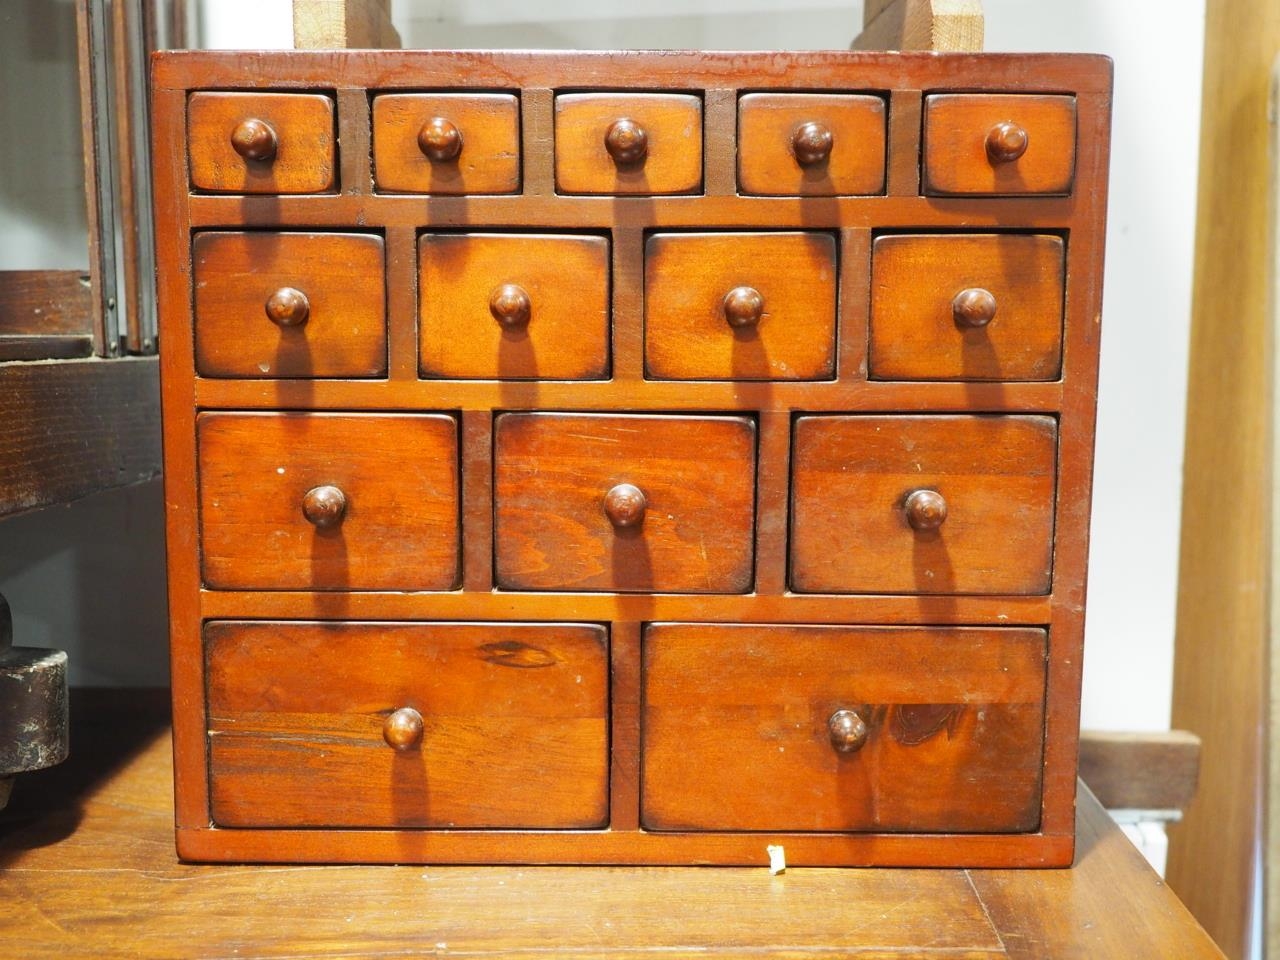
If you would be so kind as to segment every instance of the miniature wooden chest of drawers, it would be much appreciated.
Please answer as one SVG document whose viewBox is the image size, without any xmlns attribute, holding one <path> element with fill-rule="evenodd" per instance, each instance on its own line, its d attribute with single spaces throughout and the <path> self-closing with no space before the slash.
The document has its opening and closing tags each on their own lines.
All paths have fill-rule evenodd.
<svg viewBox="0 0 1280 960">
<path fill-rule="evenodd" d="M 1065 865 L 1071 856 L 1112 70 L 1103 57 L 1025 55 L 341 52 L 163 54 L 153 64 L 178 840 L 183 857 L 205 860 L 702 863 L 765 864 L 772 843 L 794 864 Z"/>
</svg>

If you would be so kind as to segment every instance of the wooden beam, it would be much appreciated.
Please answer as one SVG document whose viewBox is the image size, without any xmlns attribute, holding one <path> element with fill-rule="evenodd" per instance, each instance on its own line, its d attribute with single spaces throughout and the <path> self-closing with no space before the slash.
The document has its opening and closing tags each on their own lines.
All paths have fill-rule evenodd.
<svg viewBox="0 0 1280 960">
<path fill-rule="evenodd" d="M 294 45 L 296 49 L 400 48 L 400 38 L 390 19 L 390 0 L 293 0 Z"/>
<path fill-rule="evenodd" d="M 109 360 L 93 359 L 49 362 L 0 364 L 0 516 L 74 500 L 99 491 L 154 479 L 161 471 L 159 416 L 158 360 L 151 358 Z"/>
<path fill-rule="evenodd" d="M 1130 733 L 1081 731 L 1079 774 L 1106 809 L 1184 810 L 1196 792 L 1201 744 L 1200 738 L 1186 731 L 1175 730 L 1155 733 Z"/>
<path fill-rule="evenodd" d="M 981 0 L 865 0 L 863 29 L 852 45 L 855 50 L 929 50 L 938 52 L 959 51 L 982 51 L 984 38 L 984 18 Z"/>
</svg>

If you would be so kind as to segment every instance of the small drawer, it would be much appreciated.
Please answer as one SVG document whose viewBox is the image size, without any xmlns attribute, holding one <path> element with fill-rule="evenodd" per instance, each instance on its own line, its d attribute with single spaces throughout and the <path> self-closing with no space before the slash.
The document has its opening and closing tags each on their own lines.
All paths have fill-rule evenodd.
<svg viewBox="0 0 1280 960">
<path fill-rule="evenodd" d="M 693 593 L 741 593 L 750 589 L 753 567 L 755 424 L 748 418 L 544 413 L 509 413 L 498 416 L 495 428 L 495 539 L 497 585 L 518 590 L 633 591 Z"/>
<path fill-rule="evenodd" d="M 1037 235 L 899 235 L 878 237 L 873 246 L 869 371 L 872 380 L 1056 380 L 1061 371 L 1065 265 L 1064 243 L 1060 237 Z"/>
<path fill-rule="evenodd" d="M 420 371 L 424 377 L 474 379 L 601 379 L 609 374 L 609 243 L 606 237 L 502 234 L 424 234 L 419 241 Z"/>
<path fill-rule="evenodd" d="M 644 315 L 646 374 L 653 379 L 764 380 L 816 380 L 835 376 L 836 289 L 836 247 L 834 237 L 823 233 L 716 233 L 708 234 L 656 234 L 646 242 Z"/>
<path fill-rule="evenodd" d="M 188 142 L 191 183 L 195 190 L 224 193 L 265 194 L 296 194 L 334 191 L 337 187 L 334 101 L 326 95 L 312 94 L 202 92 L 191 94 L 188 104 Z"/>
<path fill-rule="evenodd" d="M 886 158 L 886 118 L 884 101 L 878 96 L 792 93 L 753 93 L 740 98 L 738 116 L 738 179 L 740 192 L 751 195 L 808 196 L 869 195 L 884 191 Z"/>
<path fill-rule="evenodd" d="M 201 376 L 247 378 L 382 377 L 387 372 L 387 345 L 383 239 L 375 235 L 336 233 L 206 232 L 195 235 L 193 249 L 196 370 Z"/>
<path fill-rule="evenodd" d="M 458 580 L 459 517 L 457 423 L 452 416 L 434 414 L 280 413 L 212 413 L 200 414 L 197 424 L 202 571 L 205 584 L 214 589 L 315 590 L 450 590 Z"/>
<path fill-rule="evenodd" d="M 518 192 L 520 184 L 520 125 L 518 99 L 510 94 L 469 94 L 425 93 L 376 96 L 372 105 L 374 180 L 379 191 L 449 195 L 468 194 L 502 194 Z"/>
<path fill-rule="evenodd" d="M 925 98 L 923 161 L 923 191 L 932 195 L 979 195 L 1070 194 L 1074 177 L 1076 140 L 1076 100 L 1068 95 L 937 94 Z"/>
<path fill-rule="evenodd" d="M 213 824 L 223 827 L 599 828 L 607 822 L 608 742 L 608 647 L 606 629 L 597 625 L 557 624 L 304 623 L 213 621 L 204 627 L 208 709 L 210 804 Z"/>
<path fill-rule="evenodd" d="M 642 825 L 649 830 L 983 832 L 1027 832 L 1039 827 L 1042 782 L 1046 633 L 1038 629 L 905 628 L 660 624 L 647 628 L 643 642 L 642 715 Z"/>
<path fill-rule="evenodd" d="M 796 420 L 793 442 L 791 585 L 798 592 L 916 594 L 1043 594 L 1049 591 L 1053 537 L 1057 432 L 1055 419 L 1043 416 L 805 416 Z"/>
<path fill-rule="evenodd" d="M 555 172 L 558 192 L 569 194 L 688 194 L 700 191 L 702 180 L 702 106 L 700 97 L 685 94 L 583 93 L 558 95 L 555 100 Z"/>
</svg>

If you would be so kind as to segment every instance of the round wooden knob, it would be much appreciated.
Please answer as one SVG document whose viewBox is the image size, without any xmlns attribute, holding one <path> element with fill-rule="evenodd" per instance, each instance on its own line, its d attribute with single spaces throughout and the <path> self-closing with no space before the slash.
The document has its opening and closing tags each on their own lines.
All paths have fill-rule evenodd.
<svg viewBox="0 0 1280 960">
<path fill-rule="evenodd" d="M 310 489 L 303 497 L 303 512 L 305 519 L 319 529 L 330 529 L 341 523 L 346 511 L 346 497 L 338 487 L 330 485 L 324 485 Z"/>
<path fill-rule="evenodd" d="M 457 158 L 463 146 L 462 135 L 457 126 L 444 117 L 432 117 L 418 132 L 418 144 L 424 155 L 434 162 L 447 162 Z"/>
<path fill-rule="evenodd" d="M 986 147 L 989 158 L 994 163 L 1008 163 L 1018 160 L 1026 151 L 1029 140 L 1028 135 L 1024 128 L 1010 121 L 1004 121 L 993 126 L 988 133 L 986 140 Z"/>
<path fill-rule="evenodd" d="M 383 726 L 383 736 L 386 743 L 398 751 L 412 750 L 420 745 L 424 731 L 424 722 L 420 712 L 411 707 L 402 707 L 392 712 L 386 719 Z"/>
<path fill-rule="evenodd" d="M 816 165 L 826 161 L 829 157 L 833 146 L 833 135 L 831 130 L 823 124 L 816 122 L 806 122 L 797 128 L 792 137 L 792 151 L 798 163 L 806 167 Z"/>
<path fill-rule="evenodd" d="M 643 519 L 647 504 L 646 496 L 639 488 L 629 483 L 623 483 L 615 486 L 608 491 L 604 499 L 604 512 L 614 527 L 625 528 L 638 525 Z"/>
<path fill-rule="evenodd" d="M 974 287 L 965 289 L 956 294 L 952 302 L 953 317 L 956 324 L 963 327 L 978 328 L 984 327 L 994 319 L 997 308 L 996 298 L 991 292 L 983 288 Z"/>
<path fill-rule="evenodd" d="M 489 307 L 492 316 L 505 327 L 517 327 L 528 323 L 531 317 L 531 300 L 527 292 L 517 284 L 507 283 L 496 287 L 490 296 Z"/>
<path fill-rule="evenodd" d="M 723 299 L 723 308 L 726 320 L 733 328 L 744 328 L 758 324 L 763 315 L 764 303 L 762 295 L 755 288 L 748 286 L 738 286 L 729 291 Z"/>
<path fill-rule="evenodd" d="M 255 118 L 250 118 L 242 121 L 235 127 L 231 135 L 231 143 L 234 150 L 244 159 L 250 161 L 266 161 L 275 157 L 278 147 L 278 138 L 274 129 L 265 121 Z"/>
<path fill-rule="evenodd" d="M 918 531 L 929 531 L 938 529 L 947 518 L 947 505 L 943 496 L 935 490 L 923 489 L 915 491 L 908 496 L 904 504 L 904 510 L 908 522 L 912 528 Z"/>
<path fill-rule="evenodd" d="M 832 745 L 838 752 L 845 753 L 855 752 L 865 745 L 870 729 L 856 711 L 841 708 L 832 714 L 828 722 L 828 729 Z"/>
<path fill-rule="evenodd" d="M 301 326 L 307 322 L 309 315 L 309 300 L 303 292 L 291 287 L 283 287 L 272 293 L 265 303 L 265 311 L 268 318 L 278 326 L 285 328 Z"/>
<path fill-rule="evenodd" d="M 647 154 L 647 133 L 639 123 L 627 118 L 622 118 L 613 122 L 606 131 L 605 142 L 606 149 L 617 165 L 632 165 L 643 161 Z"/>
</svg>

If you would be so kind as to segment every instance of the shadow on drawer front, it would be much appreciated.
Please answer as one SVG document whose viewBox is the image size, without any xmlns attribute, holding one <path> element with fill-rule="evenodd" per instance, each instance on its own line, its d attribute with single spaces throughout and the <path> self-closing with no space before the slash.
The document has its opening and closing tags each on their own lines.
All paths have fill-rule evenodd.
<svg viewBox="0 0 1280 960">
<path fill-rule="evenodd" d="M 204 632 L 208 688 L 211 812 L 216 825 L 228 827 L 387 827 L 588 829 L 605 826 L 608 814 L 608 648 L 606 628 L 594 624 L 520 624 L 302 623 L 224 621 L 207 623 Z"/>
<path fill-rule="evenodd" d="M 1031 832 L 1039 825 L 1043 747 L 1046 633 L 1038 628 L 914 628 L 660 624 L 647 628 L 643 642 L 642 824 L 649 830 L 991 832 Z"/>
</svg>

